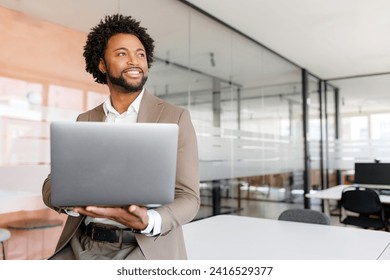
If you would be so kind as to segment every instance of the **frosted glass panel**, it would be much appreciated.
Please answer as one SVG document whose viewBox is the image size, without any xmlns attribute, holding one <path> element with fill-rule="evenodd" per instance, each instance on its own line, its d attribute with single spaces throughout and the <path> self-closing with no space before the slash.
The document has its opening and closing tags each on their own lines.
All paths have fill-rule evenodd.
<svg viewBox="0 0 390 280">
<path fill-rule="evenodd" d="M 34 165 L 49 164 L 50 160 L 49 149 L 49 124 L 45 122 L 28 121 L 2 118 L 0 119 L 1 127 L 1 142 L 0 165 Z"/>
<path fill-rule="evenodd" d="M 0 77 L 0 102 L 6 102 L 13 105 L 17 106 L 38 105 L 42 105 L 42 100 L 43 88 L 42 84 L 29 82 L 23 80 L 13 79 L 5 77 Z"/>
<path fill-rule="evenodd" d="M 49 92 L 48 105 L 51 107 L 55 107 L 68 109 L 72 109 L 83 110 L 83 104 L 84 100 L 83 91 L 78 89 L 63 87 L 62 86 L 50 85 L 49 88 Z"/>
<path fill-rule="evenodd" d="M 346 170 L 353 169 L 355 161 L 364 162 L 374 162 L 375 159 L 379 160 L 382 162 L 390 162 L 390 144 L 388 140 L 359 140 L 355 141 L 351 140 L 341 140 L 337 141 L 329 141 L 329 164 L 330 168 L 335 169 Z"/>
<path fill-rule="evenodd" d="M 201 181 L 231 178 L 255 176 L 269 174 L 285 173 L 303 169 L 303 159 L 301 151 L 303 148 L 301 142 L 295 142 L 286 137 L 275 137 L 274 135 L 240 131 L 236 130 L 221 130 L 217 128 L 196 127 L 199 147 L 199 154 L 201 170 Z"/>
<path fill-rule="evenodd" d="M 102 103 L 108 98 L 109 94 L 108 93 L 102 94 L 104 93 L 98 93 L 90 91 L 88 91 L 87 94 L 87 108 L 85 109 L 89 110 L 92 109 Z"/>
</svg>

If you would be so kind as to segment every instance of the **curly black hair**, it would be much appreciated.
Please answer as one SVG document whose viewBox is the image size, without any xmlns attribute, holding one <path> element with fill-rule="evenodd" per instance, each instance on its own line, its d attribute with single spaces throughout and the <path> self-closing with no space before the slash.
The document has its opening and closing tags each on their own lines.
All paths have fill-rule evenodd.
<svg viewBox="0 0 390 280">
<path fill-rule="evenodd" d="M 146 52 L 148 67 L 150 68 L 153 61 L 154 41 L 147 33 L 145 28 L 140 26 L 140 22 L 135 20 L 130 16 L 126 16 L 118 14 L 104 17 L 97 26 L 93 27 L 88 35 L 83 54 L 86 64 L 86 71 L 92 75 L 97 83 L 107 84 L 106 75 L 101 72 L 98 67 L 100 59 L 104 57 L 105 52 L 109 38 L 115 34 L 122 33 L 135 35 L 140 40 L 144 47 Z"/>
</svg>

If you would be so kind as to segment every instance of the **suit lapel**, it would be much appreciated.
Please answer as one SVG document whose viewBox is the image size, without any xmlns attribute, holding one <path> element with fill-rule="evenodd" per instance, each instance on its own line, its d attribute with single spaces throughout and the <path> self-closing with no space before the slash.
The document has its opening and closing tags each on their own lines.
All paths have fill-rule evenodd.
<svg viewBox="0 0 390 280">
<path fill-rule="evenodd" d="M 142 123 L 158 123 L 162 112 L 164 108 L 164 101 L 150 94 L 145 90 L 143 97 L 141 101 L 140 108 L 137 119 L 137 122 Z"/>
<path fill-rule="evenodd" d="M 104 122 L 106 117 L 104 112 L 103 105 L 104 104 L 101 104 L 93 110 L 92 110 L 88 121 L 97 122 Z"/>
</svg>

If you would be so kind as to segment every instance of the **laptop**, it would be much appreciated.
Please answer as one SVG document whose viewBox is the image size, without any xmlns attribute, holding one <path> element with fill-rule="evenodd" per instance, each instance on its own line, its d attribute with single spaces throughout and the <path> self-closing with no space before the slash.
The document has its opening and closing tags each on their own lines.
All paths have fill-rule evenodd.
<svg viewBox="0 0 390 280">
<path fill-rule="evenodd" d="M 52 122 L 50 126 L 50 133 L 51 179 L 52 183 L 51 192 L 51 201 L 54 206 L 63 207 L 86 206 L 90 205 L 99 206 L 124 206 L 132 204 L 150 206 L 156 206 L 173 202 L 174 196 L 178 139 L 178 124 L 141 123 L 127 124 L 119 124 L 100 122 Z"/>
</svg>

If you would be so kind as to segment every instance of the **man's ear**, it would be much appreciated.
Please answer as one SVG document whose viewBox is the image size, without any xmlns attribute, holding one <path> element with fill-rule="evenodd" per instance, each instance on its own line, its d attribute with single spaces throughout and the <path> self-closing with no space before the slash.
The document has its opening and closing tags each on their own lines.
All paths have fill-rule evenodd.
<svg viewBox="0 0 390 280">
<path fill-rule="evenodd" d="M 104 58 L 100 58 L 99 64 L 98 66 L 100 71 L 104 74 L 106 74 L 106 68 L 105 63 L 103 59 Z"/>
</svg>

